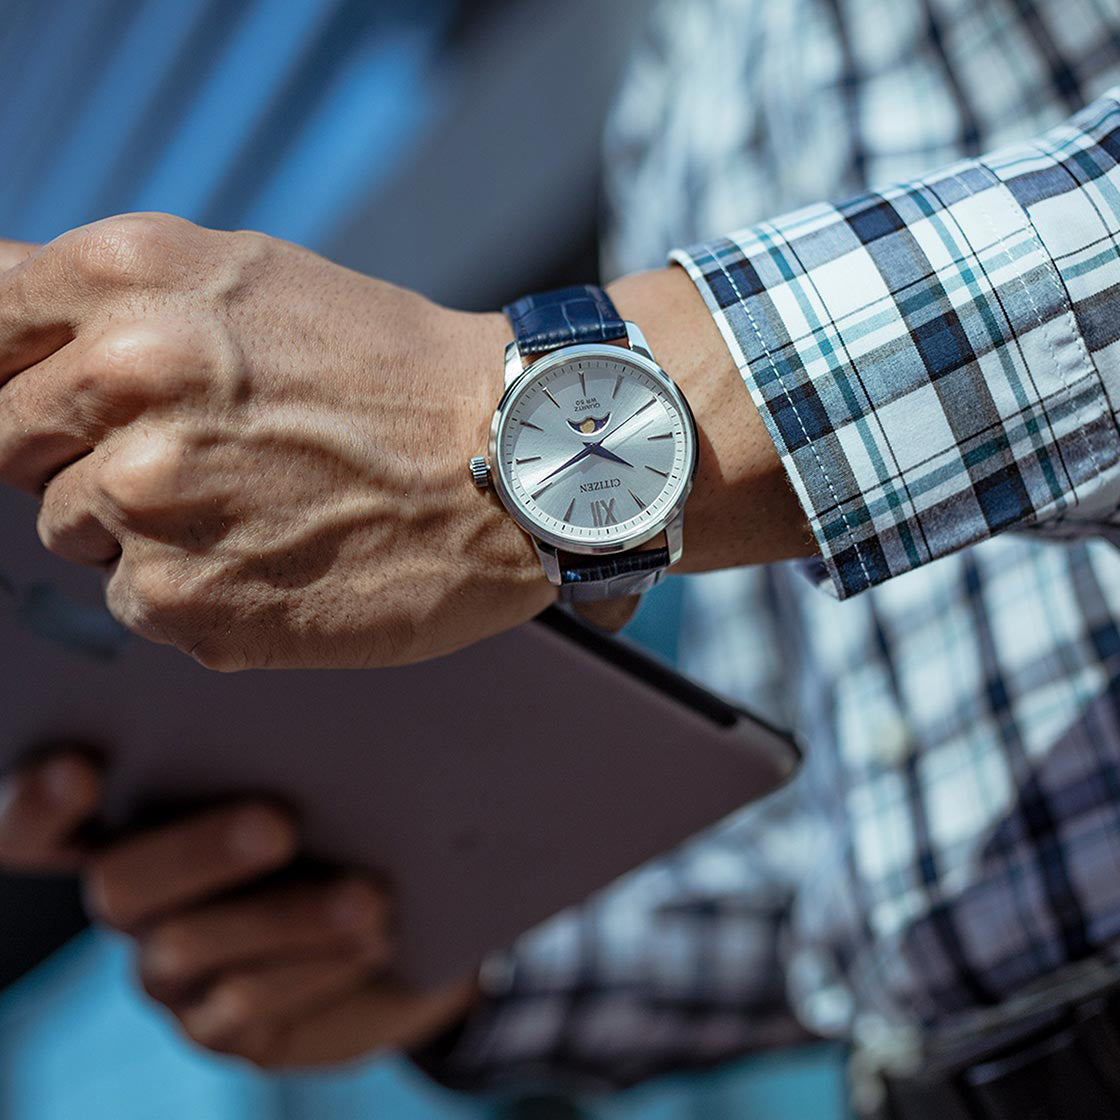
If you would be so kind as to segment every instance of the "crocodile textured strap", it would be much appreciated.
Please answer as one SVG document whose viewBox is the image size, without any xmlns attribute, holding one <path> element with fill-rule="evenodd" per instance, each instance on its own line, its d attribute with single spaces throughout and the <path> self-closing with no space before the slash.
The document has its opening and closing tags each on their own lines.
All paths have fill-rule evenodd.
<svg viewBox="0 0 1120 1120">
<path fill-rule="evenodd" d="M 626 552 L 602 559 L 565 556 L 561 566 L 560 600 L 568 602 L 599 601 L 641 594 L 659 582 L 669 564 L 668 548 L 661 548 Z"/>
<path fill-rule="evenodd" d="M 568 345 L 624 340 L 627 328 L 607 294 L 596 285 L 581 285 L 523 297 L 504 308 L 522 355 L 538 354 Z M 669 563 L 668 548 L 626 552 L 602 558 L 560 554 L 560 600 L 568 602 L 600 601 L 639 594 L 658 583 Z"/>
<path fill-rule="evenodd" d="M 602 289 L 593 285 L 580 285 L 541 294 L 524 296 L 504 308 L 521 354 L 536 354 L 567 345 L 615 340 L 625 337 L 626 327 L 610 299 Z"/>
</svg>

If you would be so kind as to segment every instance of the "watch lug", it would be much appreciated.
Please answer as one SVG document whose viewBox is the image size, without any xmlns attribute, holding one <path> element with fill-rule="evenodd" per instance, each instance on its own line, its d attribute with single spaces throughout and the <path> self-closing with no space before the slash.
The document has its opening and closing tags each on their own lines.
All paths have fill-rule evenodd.
<svg viewBox="0 0 1120 1120">
<path fill-rule="evenodd" d="M 652 360 L 653 356 L 644 335 L 638 326 L 634 323 L 630 321 L 625 322 L 628 343 L 631 349 Z"/>
<path fill-rule="evenodd" d="M 506 346 L 504 359 L 504 384 L 508 387 L 523 371 L 523 363 L 522 356 L 516 341 L 512 341 Z"/>
<path fill-rule="evenodd" d="M 669 565 L 675 564 L 681 557 L 683 553 L 683 526 L 684 516 L 682 510 L 666 525 L 666 544 L 669 556 Z"/>
<path fill-rule="evenodd" d="M 550 583 L 556 586 L 561 585 L 561 574 L 557 550 L 553 547 L 534 538 L 534 543 L 544 572 Z"/>
</svg>

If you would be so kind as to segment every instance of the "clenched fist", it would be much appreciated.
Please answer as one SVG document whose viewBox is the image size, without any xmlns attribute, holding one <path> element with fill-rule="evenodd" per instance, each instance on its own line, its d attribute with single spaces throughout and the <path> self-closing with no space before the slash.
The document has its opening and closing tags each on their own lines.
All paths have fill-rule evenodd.
<svg viewBox="0 0 1120 1120">
<path fill-rule="evenodd" d="M 107 605 L 126 626 L 151 639 L 175 645 L 211 668 L 387 665 L 446 652 L 531 618 L 554 598 L 527 538 L 494 503 L 473 490 L 464 464 L 479 449 L 501 386 L 501 358 L 508 331 L 500 315 L 472 315 L 441 309 L 419 296 L 346 270 L 296 246 L 258 234 L 215 232 L 167 215 L 137 214 L 80 227 L 37 250 L 6 243 L 0 280 L 0 479 L 42 497 L 39 533 L 48 548 L 73 561 L 107 568 Z"/>
</svg>

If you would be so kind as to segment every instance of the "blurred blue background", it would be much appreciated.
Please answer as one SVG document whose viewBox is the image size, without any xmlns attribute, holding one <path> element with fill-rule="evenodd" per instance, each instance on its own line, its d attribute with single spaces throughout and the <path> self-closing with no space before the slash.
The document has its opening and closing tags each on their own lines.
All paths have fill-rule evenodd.
<svg viewBox="0 0 1120 1120">
<path fill-rule="evenodd" d="M 600 128 L 627 49 L 648 0 L 480 1 L 420 0 L 0 0 L 0 153 L 0 235 L 38 241 L 107 214 L 146 209 L 171 211 L 210 226 L 255 228 L 320 250 L 333 258 L 464 308 L 491 308 L 526 290 L 594 278 Z M 333 1076 L 267 1077 L 189 1048 L 132 986 L 125 944 L 101 932 L 87 931 L 49 955 L 82 924 L 72 886 L 0 880 L 0 944 L 9 952 L 2 980 L 47 957 L 0 993 L 0 1116 L 6 1120 L 267 1118 L 384 1116 L 407 1120 L 578 1115 L 562 1101 L 476 1102 L 439 1091 L 402 1061 L 383 1061 Z M 704 1076 L 676 1078 L 582 1107 L 602 1120 L 839 1117 L 842 1092 L 839 1054 L 824 1047 L 752 1059 Z M 645 604 L 630 633 L 671 660 L 675 651 L 679 593 L 671 581 Z M 567 140 L 562 150 L 525 152 L 518 141 L 531 121 L 538 135 L 554 121 Z"/>
</svg>

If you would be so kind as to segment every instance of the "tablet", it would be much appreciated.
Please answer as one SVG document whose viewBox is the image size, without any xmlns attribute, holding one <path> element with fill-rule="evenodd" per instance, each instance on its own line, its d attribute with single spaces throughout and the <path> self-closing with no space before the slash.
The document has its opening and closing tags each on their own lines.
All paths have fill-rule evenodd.
<svg viewBox="0 0 1120 1120">
<path fill-rule="evenodd" d="M 381 670 L 209 672 L 178 652 L 130 637 L 102 609 L 99 573 L 70 567 L 43 551 L 34 532 L 34 503 L 5 490 L 0 497 L 0 680 L 5 715 L 0 767 L 7 767 L 40 744 L 71 741 L 96 746 L 109 761 L 105 824 L 123 828 L 154 806 L 247 793 L 277 796 L 297 809 L 309 853 L 317 859 L 368 868 L 391 884 L 401 945 L 400 980 L 422 988 L 458 978 L 525 930 L 783 783 L 795 771 L 798 754 L 790 737 L 697 686 L 623 642 L 603 635 L 559 611 L 451 656 L 417 666 Z"/>
</svg>

